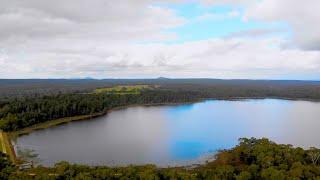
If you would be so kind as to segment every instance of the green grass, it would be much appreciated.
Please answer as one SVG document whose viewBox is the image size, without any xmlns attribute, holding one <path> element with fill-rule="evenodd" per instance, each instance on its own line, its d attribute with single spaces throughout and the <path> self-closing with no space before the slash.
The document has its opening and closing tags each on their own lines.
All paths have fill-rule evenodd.
<svg viewBox="0 0 320 180">
<path fill-rule="evenodd" d="M 13 146 L 12 146 L 11 142 L 10 137 L 6 132 L 0 131 L 0 146 L 1 152 L 2 152 L 8 155 L 10 159 L 13 163 L 16 163 L 16 157 Z"/>
<path fill-rule="evenodd" d="M 138 94 L 142 91 L 140 90 L 148 89 L 152 89 L 154 88 L 148 85 L 124 85 L 122 86 L 118 86 L 103 88 L 99 88 L 95 90 L 94 89 L 94 93 L 102 93 L 119 94 Z"/>
<path fill-rule="evenodd" d="M 4 147 L 4 143 L 3 139 L 2 132 L 0 132 L 0 152 L 6 153 L 4 152 L 4 148 L 2 147 Z"/>
</svg>

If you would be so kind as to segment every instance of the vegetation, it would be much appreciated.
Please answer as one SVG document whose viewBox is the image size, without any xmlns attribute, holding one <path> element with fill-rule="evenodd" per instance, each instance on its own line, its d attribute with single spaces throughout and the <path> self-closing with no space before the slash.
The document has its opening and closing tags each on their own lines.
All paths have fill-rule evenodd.
<svg viewBox="0 0 320 180">
<path fill-rule="evenodd" d="M 103 114 L 112 109 L 129 105 L 179 103 L 196 101 L 200 99 L 214 98 L 218 99 L 239 98 L 262 98 L 269 97 L 298 99 L 303 98 L 320 100 L 320 82 L 306 81 L 264 81 L 232 80 L 228 81 L 207 79 L 189 80 L 183 79 L 179 80 L 159 79 L 155 80 L 75 80 L 71 81 L 65 80 L 32 80 L 28 81 L 10 80 L 0 80 L 0 129 L 15 135 L 72 121 L 86 119 Z M 103 166 L 93 167 L 81 165 L 75 165 L 64 162 L 58 163 L 53 168 L 39 167 L 22 170 L 17 169 L 11 162 L 15 163 L 13 150 L 8 140 L 8 133 L 1 132 L 0 147 L 7 155 L 0 153 L 0 179 L 315 179 L 320 178 L 320 153 L 319 149 L 313 148 L 306 150 L 288 145 L 278 145 L 266 139 L 240 139 L 239 145 L 229 150 L 224 150 L 217 153 L 215 160 L 195 168 L 159 168 L 152 165 L 121 167 L 107 167 Z M 34 158 L 32 151 L 22 153 Z"/>
<path fill-rule="evenodd" d="M 295 99 L 304 98 L 316 100 L 320 100 L 320 83 L 311 81 L 254 81 L 242 80 L 236 81 L 210 80 L 206 79 L 198 80 L 166 80 L 142 80 L 139 82 L 132 80 L 137 85 L 127 85 L 133 82 L 128 80 L 110 81 L 109 83 L 125 83 L 122 85 L 100 88 L 90 93 L 70 93 L 46 94 L 20 97 L 12 96 L 8 99 L 0 99 L 0 129 L 7 131 L 15 131 L 41 123 L 57 119 L 71 117 L 75 116 L 92 115 L 99 113 L 103 113 L 115 107 L 137 104 L 153 104 L 178 103 L 194 101 L 211 98 L 222 99 L 235 98 L 264 98 L 268 97 L 281 98 L 291 98 Z M 109 81 L 94 81 L 93 82 L 102 84 Z M 66 85 L 73 87 L 71 83 Z M 81 85 L 73 85 L 76 87 Z"/>
<path fill-rule="evenodd" d="M 177 92 L 161 90 L 160 91 L 154 90 L 141 91 L 141 94 L 111 94 L 107 93 L 91 94 L 63 94 L 51 96 L 45 96 L 34 98 L 22 98 L 13 100 L 0 106 L 0 129 L 7 131 L 16 131 L 26 127 L 45 122 L 61 118 L 85 115 L 94 115 L 98 113 L 102 113 L 116 107 L 125 106 L 135 104 L 147 104 L 170 103 L 194 101 L 201 97 L 198 93 L 190 92 Z"/>
<path fill-rule="evenodd" d="M 5 150 L 5 148 L 3 147 L 5 147 L 3 139 L 2 133 L 0 133 L 0 152 L 2 152 L 6 153 Z"/>
<path fill-rule="evenodd" d="M 111 88 L 115 86 L 133 86 L 138 85 L 159 86 L 160 89 L 175 91 L 183 90 L 184 91 L 196 91 L 204 93 L 215 98 L 220 97 L 233 96 L 240 97 L 245 96 L 252 97 L 257 96 L 261 97 L 270 96 L 292 98 L 305 98 L 320 99 L 320 81 L 297 81 L 275 80 L 230 80 L 208 79 L 172 79 L 161 78 L 157 79 L 106 79 L 102 80 L 86 79 L 76 79 L 72 80 L 62 79 L 29 79 L 18 80 L 0 79 L 0 107 L 2 102 L 15 98 L 36 97 L 53 95 L 75 93 L 90 93 L 99 88 Z"/>
<path fill-rule="evenodd" d="M 99 88 L 95 90 L 94 89 L 94 93 L 101 93 L 118 94 L 141 94 L 139 93 L 143 90 L 149 89 L 153 89 L 154 88 L 148 85 L 126 85 L 124 86 L 118 86 L 103 88 Z"/>
<path fill-rule="evenodd" d="M 313 148 L 306 150 L 288 145 L 277 144 L 266 139 L 242 138 L 237 146 L 229 150 L 223 150 L 217 153 L 215 160 L 194 168 L 177 167 L 173 168 L 159 168 L 153 165 L 118 167 L 94 166 L 96 167 L 81 165 L 71 164 L 64 162 L 57 163 L 54 167 L 48 168 L 40 166 L 26 170 L 21 171 L 13 167 L 7 159 L 5 155 L 0 154 L 0 178 L 3 179 L 227 179 L 244 180 L 265 179 L 320 179 L 320 161 L 314 158 L 320 155 L 320 150 Z"/>
<path fill-rule="evenodd" d="M 6 180 L 4 179 L 9 179 L 9 176 L 13 176 L 11 175 L 17 170 L 16 168 L 9 159 L 7 155 L 1 152 L 0 153 L 0 179 Z"/>
<path fill-rule="evenodd" d="M 28 134 L 35 130 L 45 129 L 51 127 L 63 124 L 74 121 L 79 121 L 93 118 L 97 116 L 101 115 L 101 113 L 96 113 L 98 114 L 90 115 L 85 115 L 69 117 L 52 120 L 37 124 L 15 131 L 9 132 L 11 138 L 15 138 L 21 135 Z"/>
<path fill-rule="evenodd" d="M 15 153 L 9 137 L 8 134 L 0 130 L 0 152 L 2 152 L 8 155 L 11 161 L 11 162 L 15 163 L 16 161 Z"/>
</svg>

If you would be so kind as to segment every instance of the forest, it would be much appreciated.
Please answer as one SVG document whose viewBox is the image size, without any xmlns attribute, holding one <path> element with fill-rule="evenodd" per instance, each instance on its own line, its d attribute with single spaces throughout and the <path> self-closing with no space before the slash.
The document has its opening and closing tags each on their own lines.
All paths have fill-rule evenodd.
<svg viewBox="0 0 320 180">
<path fill-rule="evenodd" d="M 198 79 L 155 79 L 153 80 L 52 80 L 33 80 L 25 81 L 21 85 L 19 80 L 0 80 L 0 94 L 2 93 L 0 100 L 0 129 L 7 131 L 14 131 L 36 124 L 60 118 L 84 115 L 89 115 L 97 113 L 106 112 L 115 107 L 131 105 L 178 103 L 191 102 L 206 99 L 254 98 L 282 98 L 297 99 L 320 100 L 320 83 L 315 81 L 272 81 L 232 80 Z M 100 88 L 113 87 L 117 85 L 135 85 L 157 87 L 141 89 L 141 93 L 113 93 L 102 91 L 99 93 L 94 93 Z M 19 87 L 17 91 L 12 91 L 11 95 L 8 90 Z"/>
<path fill-rule="evenodd" d="M 44 167 L 40 166 L 22 171 L 18 169 L 8 161 L 4 154 L 0 154 L 0 179 L 68 179 L 87 180 L 94 179 L 98 180 L 103 179 L 140 179 L 144 180 L 155 179 L 155 180 L 184 179 L 194 180 L 199 179 L 221 179 L 240 180 L 271 179 L 275 180 L 282 179 L 319 179 L 320 175 L 320 169 L 319 162 L 320 150 L 315 148 L 311 148 L 307 150 L 289 145 L 277 144 L 265 138 L 260 139 L 250 138 L 241 138 L 237 146 L 228 150 L 222 150 L 215 155 L 215 160 L 206 163 L 192 168 L 184 167 L 160 168 L 153 165 L 118 167 L 94 166 L 90 166 L 75 164 L 70 164 L 67 162 L 59 162 L 53 167 Z"/>
<path fill-rule="evenodd" d="M 315 98 L 320 99 L 320 82 L 318 81 L 277 80 L 232 80 L 210 79 L 177 79 L 159 78 L 157 79 L 103 79 L 99 80 L 95 79 L 21 79 L 23 80 L 15 79 L 0 79 L 0 101 L 4 101 L 9 99 L 16 98 L 34 97 L 72 93 L 88 93 L 100 88 L 112 87 L 118 85 L 160 85 L 159 89 L 178 91 L 176 90 L 195 91 L 199 91 L 208 95 L 217 97 L 220 96 L 277 96 L 307 98 Z"/>
<path fill-rule="evenodd" d="M 15 99 L 7 103 L 2 104 L 0 107 L 0 129 L 7 131 L 14 131 L 39 123 L 65 117 L 69 117 L 81 115 L 88 115 L 106 111 L 115 107 L 124 106 L 135 104 L 148 104 L 171 103 L 195 101 L 201 97 L 199 93 L 193 92 L 180 92 L 147 90 L 139 94 L 112 94 L 108 93 L 80 94 L 64 94 L 49 96 L 44 96 L 36 98 L 25 98 Z"/>
</svg>

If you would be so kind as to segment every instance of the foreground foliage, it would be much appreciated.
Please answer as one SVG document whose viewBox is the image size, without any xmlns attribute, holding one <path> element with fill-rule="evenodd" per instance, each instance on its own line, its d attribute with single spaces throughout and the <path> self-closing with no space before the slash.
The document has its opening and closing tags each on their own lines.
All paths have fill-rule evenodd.
<svg viewBox="0 0 320 180">
<path fill-rule="evenodd" d="M 215 160 L 204 165 L 194 168 L 158 168 L 153 165 L 138 166 L 118 167 L 111 167 L 101 166 L 93 167 L 82 165 L 74 165 L 67 162 L 62 162 L 58 163 L 52 168 L 39 167 L 23 171 L 18 170 L 13 168 L 3 155 L 0 157 L 0 178 L 3 179 L 235 179 L 239 180 L 262 179 L 320 179 L 320 168 L 318 160 L 315 159 L 320 153 L 319 149 L 312 148 L 308 151 L 301 148 L 295 148 L 290 145 L 280 145 L 270 141 L 267 139 L 243 138 L 239 140 L 239 145 L 229 150 L 224 150 L 217 153 Z"/>
</svg>

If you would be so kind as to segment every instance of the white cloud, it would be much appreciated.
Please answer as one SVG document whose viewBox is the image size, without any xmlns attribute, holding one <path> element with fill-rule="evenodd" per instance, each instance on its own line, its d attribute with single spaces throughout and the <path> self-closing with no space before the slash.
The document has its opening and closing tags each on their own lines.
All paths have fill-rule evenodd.
<svg viewBox="0 0 320 180">
<path fill-rule="evenodd" d="M 128 0 L 111 1 L 97 0 L 88 1 L 84 0 L 70 0 L 66 1 L 62 0 L 52 1 L 32 0 L 28 1 L 10 0 L 11 1 L 0 0 L 0 21 L 1 25 L 0 30 L 0 40 L 17 37 L 30 39 L 41 38 L 96 38 L 100 39 L 122 41 L 147 39 L 153 41 L 171 39 L 176 36 L 172 33 L 163 33 L 163 29 L 175 27 L 184 23 L 184 19 L 175 15 L 173 11 L 169 9 L 152 6 L 149 0 L 132 1 Z"/>
<path fill-rule="evenodd" d="M 101 78 L 106 77 L 155 77 L 159 76 L 180 77 L 188 76 L 197 77 L 236 78 L 292 78 L 291 74 L 296 76 L 294 77 L 319 74 L 320 64 L 320 52 L 316 51 L 306 51 L 295 49 L 281 49 L 276 46 L 282 42 L 278 39 L 263 39 L 259 40 L 237 39 L 214 39 L 174 45 L 160 44 L 121 45 L 109 46 L 81 46 L 81 45 L 70 47 L 65 46 L 58 48 L 54 46 L 42 49 L 41 53 L 31 53 L 28 57 L 16 62 L 12 62 L 9 68 L 13 68 L 15 64 L 26 69 L 19 69 L 15 68 L 8 71 L 7 68 L 0 70 L 0 76 L 18 77 L 22 76 L 31 77 L 79 77 L 92 76 Z M 21 55 L 9 54 L 12 59 L 20 59 Z"/>
<path fill-rule="evenodd" d="M 235 6 L 240 6 L 244 8 L 245 13 L 244 20 L 255 20 L 269 22 L 279 22 L 287 24 L 292 30 L 293 35 L 292 40 L 290 43 L 290 46 L 297 47 L 308 50 L 320 50 L 320 12 L 317 7 L 320 7 L 320 0 L 310 0 L 306 1 L 296 0 L 202 0 L 201 2 L 206 5 L 218 5 L 227 4 Z"/>
<path fill-rule="evenodd" d="M 248 5 L 256 1 L 257 0 L 200 0 L 201 3 L 205 5 L 232 5 L 238 6 L 241 5 L 241 6 Z"/>
<path fill-rule="evenodd" d="M 220 21 L 225 20 L 233 18 L 240 16 L 240 13 L 238 11 L 234 10 L 232 11 L 231 11 L 227 13 L 206 13 L 201 15 L 197 17 L 196 17 L 195 21 L 209 21 L 207 20 Z"/>
<path fill-rule="evenodd" d="M 25 1 L 15 0 L 6 1 L 0 0 L 0 78 L 30 78 L 85 77 L 89 76 L 101 78 L 118 77 L 156 77 L 160 76 L 177 77 L 245 78 L 298 78 L 310 79 L 320 77 L 320 51 L 314 50 L 306 51 L 298 48 L 284 49 L 280 47 L 285 44 L 289 41 L 268 36 L 256 39 L 248 38 L 252 34 L 269 34 L 275 31 L 255 30 L 244 32 L 240 32 L 228 38 L 220 38 L 176 44 L 166 44 L 165 41 L 175 39 L 179 35 L 166 30 L 187 23 L 186 19 L 178 16 L 173 10 L 160 6 L 155 5 L 153 0 L 141 0 L 137 1 L 125 0 L 113 1 L 95 0 L 88 1 L 82 0 L 54 1 L 32 0 Z M 310 49 L 317 49 L 320 31 L 316 23 L 319 13 L 309 6 L 296 9 L 302 4 L 287 0 L 280 1 L 265 0 L 254 3 L 252 1 L 204 0 L 200 2 L 207 5 L 214 5 L 223 3 L 246 6 L 246 16 L 250 19 L 257 19 L 263 21 L 275 21 L 282 20 L 287 22 L 292 26 L 294 33 L 294 42 L 302 47 Z M 230 18 L 240 15 L 237 11 L 233 11 L 223 16 Z M 217 18 L 215 14 L 207 14 L 209 18 Z M 299 23 L 298 17 L 303 15 L 303 21 Z M 174 0 L 180 3 L 188 0 Z M 284 9 L 286 4 L 290 8 Z M 318 2 L 314 2 L 314 8 Z"/>
<path fill-rule="evenodd" d="M 257 29 L 252 29 L 241 31 L 235 32 L 230 34 L 225 38 L 266 38 L 264 37 L 269 36 L 281 33 L 286 32 L 286 29 L 280 28 L 268 28 L 270 29 L 264 28 L 255 28 Z"/>
<path fill-rule="evenodd" d="M 305 49 L 315 49 L 320 50 L 320 12 L 317 7 L 320 7 L 320 0 L 310 0 L 306 1 L 296 0 L 262 0 L 249 6 L 246 12 L 246 18 L 251 19 L 274 22 L 275 21 L 287 23 L 292 29 L 293 33 L 293 43 Z"/>
</svg>

